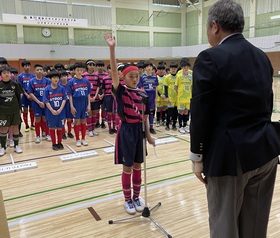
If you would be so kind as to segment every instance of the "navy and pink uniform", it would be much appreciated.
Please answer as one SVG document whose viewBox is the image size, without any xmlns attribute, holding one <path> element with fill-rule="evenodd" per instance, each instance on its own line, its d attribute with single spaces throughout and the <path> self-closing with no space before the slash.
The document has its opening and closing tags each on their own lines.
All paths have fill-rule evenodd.
<svg viewBox="0 0 280 238">
<path fill-rule="evenodd" d="M 116 99 L 118 106 L 117 110 L 118 114 L 121 119 L 121 124 L 120 128 L 116 137 L 115 162 L 117 164 L 122 164 L 129 167 L 133 166 L 133 162 L 139 163 L 143 163 L 143 149 L 142 116 L 142 105 L 143 107 L 145 115 L 149 114 L 149 108 L 148 103 L 144 104 L 142 102 L 142 97 L 137 93 L 140 91 L 144 93 L 141 89 L 131 89 L 125 86 L 119 84 L 118 88 L 115 92 Z"/>
<path fill-rule="evenodd" d="M 21 85 L 25 92 L 28 92 L 29 84 L 30 80 L 36 76 L 32 73 L 26 74 L 23 72 L 18 76 L 18 81 Z M 21 102 L 22 106 L 22 107 L 26 107 L 31 106 L 31 100 L 28 99 L 25 94 L 23 94 Z"/>
<path fill-rule="evenodd" d="M 43 97 L 45 88 L 52 82 L 47 78 L 43 77 L 43 79 L 41 80 L 39 80 L 35 77 L 29 81 L 28 92 L 29 93 L 33 93 L 36 98 L 40 101 L 43 102 Z M 34 101 L 32 101 L 32 108 L 34 112 L 35 117 L 38 117 L 45 116 L 45 112 L 44 108 L 42 108 Z"/>
<path fill-rule="evenodd" d="M 90 95 L 92 99 L 96 94 L 98 88 L 100 88 L 100 80 L 97 74 L 94 74 L 96 73 L 91 74 L 87 72 L 84 72 L 82 76 L 88 80 L 90 84 L 91 88 L 91 90 Z M 98 96 L 97 97 L 95 102 L 91 102 L 91 110 L 98 110 L 100 107 L 100 102 Z"/>
<path fill-rule="evenodd" d="M 75 119 L 85 119 L 87 116 L 88 96 L 90 94 L 91 90 L 91 86 L 88 80 L 85 78 L 78 79 L 74 77 L 69 81 L 70 93 L 68 94 L 71 94 L 73 99 L 73 105 L 76 110 L 76 114 L 74 116 Z"/>
<path fill-rule="evenodd" d="M 112 92 L 112 79 L 109 75 L 103 78 L 104 101 L 103 99 L 104 110 L 107 112 L 113 112 L 114 98 Z"/>
<path fill-rule="evenodd" d="M 58 110 L 61 107 L 63 100 L 67 100 L 67 96 L 65 90 L 65 88 L 61 85 L 57 85 L 59 86 L 55 89 L 52 88 L 49 84 L 45 89 L 44 93 L 43 100 L 44 103 L 48 102 L 54 110 Z M 46 107 L 46 116 L 47 124 L 49 128 L 63 128 L 64 126 L 64 119 L 66 118 L 65 107 L 63 109 L 59 115 L 53 115 L 50 110 Z"/>
</svg>

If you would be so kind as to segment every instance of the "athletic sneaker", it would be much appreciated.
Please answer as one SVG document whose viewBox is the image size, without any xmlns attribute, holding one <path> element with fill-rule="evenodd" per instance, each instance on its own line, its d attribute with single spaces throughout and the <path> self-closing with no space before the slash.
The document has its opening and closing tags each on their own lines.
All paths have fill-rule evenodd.
<svg viewBox="0 0 280 238">
<path fill-rule="evenodd" d="M 18 153 L 22 153 L 23 152 L 21 148 L 17 145 L 14 149 L 15 152 Z"/>
<path fill-rule="evenodd" d="M 14 146 L 14 140 L 10 140 L 9 143 L 9 147 L 13 148 Z"/>
<path fill-rule="evenodd" d="M 69 138 L 73 139 L 74 137 L 74 136 L 71 132 L 67 134 Z"/>
<path fill-rule="evenodd" d="M 166 125 L 165 130 L 169 131 L 170 129 L 169 125 Z"/>
<path fill-rule="evenodd" d="M 25 132 L 29 132 L 30 131 L 30 127 L 28 126 L 26 126 Z"/>
<path fill-rule="evenodd" d="M 176 126 L 172 126 L 172 130 L 176 131 L 177 129 L 177 127 Z"/>
<path fill-rule="evenodd" d="M 82 141 L 81 139 L 81 144 L 84 146 L 88 146 L 88 142 L 87 141 L 83 139 Z"/>
<path fill-rule="evenodd" d="M 53 150 L 58 151 L 59 149 L 58 145 L 57 144 L 53 144 L 52 147 Z"/>
<path fill-rule="evenodd" d="M 64 148 L 64 147 L 62 143 L 58 143 L 60 144 L 56 144 L 59 150 L 65 149 Z"/>
<path fill-rule="evenodd" d="M 141 203 L 139 199 L 140 198 L 137 198 L 133 200 L 132 201 L 136 211 L 138 212 L 142 212 L 144 209 L 144 208 Z"/>
<path fill-rule="evenodd" d="M 94 136 L 93 131 L 89 131 L 88 134 L 89 137 L 93 137 Z"/>
<path fill-rule="evenodd" d="M 113 129 L 109 129 L 109 134 L 114 134 L 114 130 Z"/>
<path fill-rule="evenodd" d="M 51 142 L 51 138 L 50 135 L 46 135 L 46 141 Z"/>
<path fill-rule="evenodd" d="M 185 127 L 180 127 L 179 132 L 183 134 L 187 133 L 186 132 L 184 128 Z"/>
<path fill-rule="evenodd" d="M 96 136 L 100 134 L 98 133 L 94 130 L 92 130 L 93 135 Z"/>
<path fill-rule="evenodd" d="M 67 138 L 66 134 L 65 133 L 62 135 L 62 139 L 66 140 Z"/>
<path fill-rule="evenodd" d="M 38 136 L 37 138 L 36 136 L 35 143 L 40 143 L 41 142 L 41 138 Z"/>
<path fill-rule="evenodd" d="M 130 201 L 126 201 L 124 204 L 124 207 L 127 213 L 131 215 L 134 215 L 136 212 L 136 210 L 132 201 L 133 200 L 128 200 Z"/>
<path fill-rule="evenodd" d="M 190 133 L 190 131 L 188 127 L 187 126 L 182 129 L 184 129 L 186 133 Z"/>
<path fill-rule="evenodd" d="M 102 123 L 101 126 L 102 129 L 105 129 L 106 127 L 104 123 Z"/>
<path fill-rule="evenodd" d="M 100 123 L 98 121 L 95 126 L 97 128 L 101 127 L 100 126 Z"/>
<path fill-rule="evenodd" d="M 157 122 L 156 125 L 156 127 L 159 127 L 160 126 L 160 122 Z"/>
<path fill-rule="evenodd" d="M 35 130 L 35 126 L 33 125 L 31 125 L 31 128 L 30 126 L 31 130 Z"/>
<path fill-rule="evenodd" d="M 152 134 L 156 134 L 156 131 L 152 128 L 150 128 L 150 133 Z"/>
<path fill-rule="evenodd" d="M 5 148 L 2 147 L 0 150 L 0 156 L 1 156 L 5 155 L 6 151 Z"/>
<path fill-rule="evenodd" d="M 76 145 L 77 147 L 81 147 L 81 141 L 80 140 L 76 140 Z"/>
</svg>

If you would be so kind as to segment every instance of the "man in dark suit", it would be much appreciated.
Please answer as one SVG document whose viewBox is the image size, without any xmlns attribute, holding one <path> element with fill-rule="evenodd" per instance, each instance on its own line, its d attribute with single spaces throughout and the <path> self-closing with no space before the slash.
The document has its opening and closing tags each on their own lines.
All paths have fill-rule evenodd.
<svg viewBox="0 0 280 238">
<path fill-rule="evenodd" d="M 193 170 L 198 179 L 206 184 L 209 215 L 210 236 L 217 238 L 262 238 L 266 237 L 267 227 L 277 168 L 278 159 L 277 157 L 280 153 L 280 141 L 271 121 L 273 99 L 272 84 L 273 69 L 269 60 L 265 53 L 255 47 L 243 38 L 242 32 L 244 27 L 244 19 L 242 7 L 232 0 L 218 0 L 210 9 L 208 14 L 207 29 L 208 41 L 212 47 L 200 53 L 196 60 L 193 70 L 193 89 L 191 105 L 191 148 L 190 157 L 193 163 Z"/>
</svg>

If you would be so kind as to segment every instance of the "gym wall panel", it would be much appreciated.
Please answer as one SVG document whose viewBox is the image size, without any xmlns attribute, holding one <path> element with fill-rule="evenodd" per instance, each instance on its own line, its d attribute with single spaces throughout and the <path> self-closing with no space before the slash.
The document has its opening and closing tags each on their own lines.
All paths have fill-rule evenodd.
<svg viewBox="0 0 280 238">
<path fill-rule="evenodd" d="M 126 25 L 145 26 L 149 26 L 149 19 L 148 21 L 149 15 L 149 11 L 145 10 L 127 9 L 120 8 L 116 8 L 116 23 L 119 25 Z"/>
<path fill-rule="evenodd" d="M 80 45 L 99 46 L 106 46 L 106 42 L 105 42 L 103 37 L 104 33 L 107 30 L 103 30 L 85 29 L 74 29 L 74 44 L 76 45 Z"/>
<path fill-rule="evenodd" d="M 170 47 L 181 46 L 181 34 L 179 33 L 170 33 L 154 32 L 154 46 L 157 47 Z"/>
<path fill-rule="evenodd" d="M 46 16 L 55 17 L 68 17 L 67 6 L 67 4 L 65 3 L 51 3 L 41 2 L 31 1 L 33 2 L 25 1 L 21 1 L 22 13 L 24 15 Z"/>
<path fill-rule="evenodd" d="M 111 26 L 112 24 L 112 19 L 111 8 L 100 7 L 92 6 L 88 6 L 74 5 L 72 6 L 73 10 L 73 14 L 72 12 L 73 18 L 86 19 L 88 19 L 88 24 L 91 26 Z"/>
<path fill-rule="evenodd" d="M 139 47 L 146 47 L 150 46 L 149 36 L 149 32 L 144 32 L 126 31 L 117 31 L 117 45 L 120 46 L 127 46 L 132 47 L 130 46 Z"/>
<path fill-rule="evenodd" d="M 256 37 L 262 36 L 266 36 L 280 34 L 280 19 L 271 19 L 271 17 L 276 15 L 280 15 L 280 11 L 275 11 L 277 12 L 261 14 L 256 16 L 256 25 L 255 23 L 256 31 Z"/>
<path fill-rule="evenodd" d="M 44 37 L 42 34 L 42 29 L 45 27 L 35 27 L 25 26 L 23 27 L 24 39 L 24 43 L 27 44 L 54 44 L 63 45 L 68 44 L 68 29 L 66 28 L 49 28 L 51 31 L 51 36 L 49 37 Z"/>
<path fill-rule="evenodd" d="M 154 11 L 153 14 L 153 26 L 156 27 L 177 28 L 181 28 L 181 13 L 177 13 L 165 12 Z"/>
<path fill-rule="evenodd" d="M 11 44 L 17 43 L 17 30 L 15 25 L 0 25 L 0 43 L 13 43 Z"/>
<path fill-rule="evenodd" d="M 202 31 L 202 43 L 204 44 L 208 44 L 208 39 L 206 31 L 206 27 L 208 16 L 208 12 L 210 8 L 211 7 L 205 7 L 203 13 L 202 25 L 204 28 Z"/>
<path fill-rule="evenodd" d="M 186 45 L 188 46 L 193 45 L 197 45 L 198 43 L 198 11 L 191 11 L 187 13 L 186 14 Z"/>
<path fill-rule="evenodd" d="M 14 14 L 16 13 L 15 6 L 15 1 L 13 0 L 1 0 L 0 7 L 0 20 L 2 20 L 2 15 L 3 13 Z"/>
</svg>

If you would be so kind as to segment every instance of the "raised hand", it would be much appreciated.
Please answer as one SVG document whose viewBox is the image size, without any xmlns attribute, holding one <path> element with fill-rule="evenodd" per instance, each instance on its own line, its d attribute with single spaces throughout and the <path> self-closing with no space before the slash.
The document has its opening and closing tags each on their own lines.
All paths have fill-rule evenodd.
<svg viewBox="0 0 280 238">
<path fill-rule="evenodd" d="M 104 34 L 104 38 L 106 41 L 109 47 L 110 46 L 115 46 L 116 40 L 115 42 L 115 37 L 112 36 L 112 33 L 108 33 L 108 32 Z"/>
</svg>

